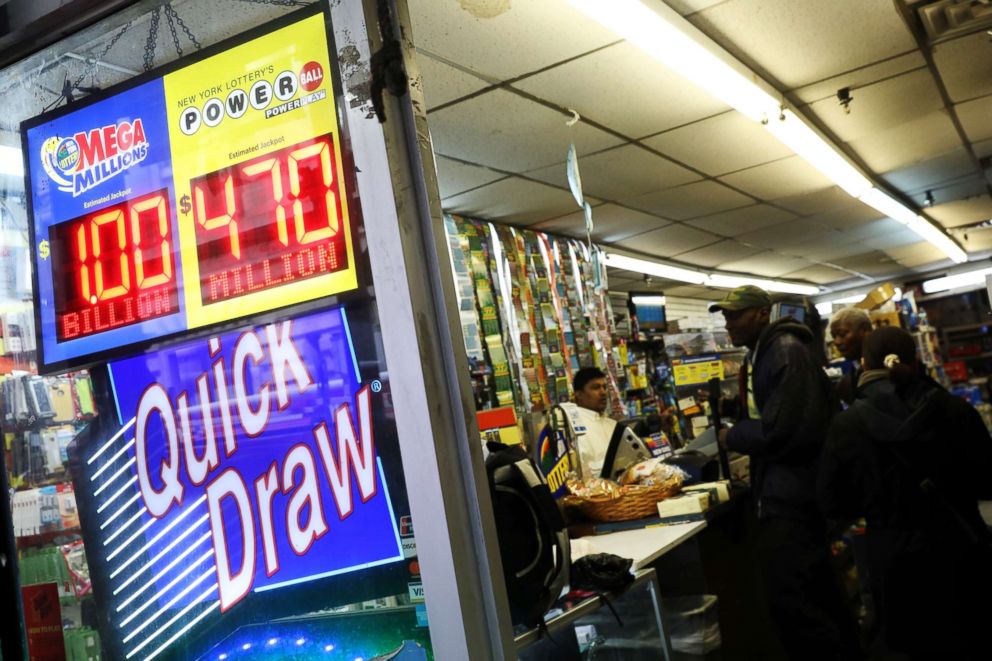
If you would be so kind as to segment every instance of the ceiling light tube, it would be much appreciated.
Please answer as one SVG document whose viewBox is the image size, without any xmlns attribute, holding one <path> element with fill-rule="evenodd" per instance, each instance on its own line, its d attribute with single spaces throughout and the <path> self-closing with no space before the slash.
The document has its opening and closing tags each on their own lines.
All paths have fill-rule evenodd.
<svg viewBox="0 0 992 661">
<path fill-rule="evenodd" d="M 878 188 L 872 188 L 859 196 L 860 201 L 882 213 L 892 219 L 905 225 L 910 225 L 914 220 L 918 214 L 907 207 Z"/>
<path fill-rule="evenodd" d="M 949 258 L 958 263 L 962 263 L 968 260 L 967 254 L 957 243 L 924 217 L 917 215 L 908 225 L 914 232 L 927 241 L 944 252 Z"/>
<path fill-rule="evenodd" d="M 922 285 L 923 291 L 928 294 L 969 286 L 979 286 L 985 283 L 985 275 L 992 273 L 992 268 L 987 268 L 951 275 L 924 281 Z"/>
<path fill-rule="evenodd" d="M 774 91 L 754 81 L 760 79 L 672 9 L 659 1 L 648 6 L 639 0 L 568 0 L 571 4 L 594 20 L 610 29 L 707 92 L 755 121 L 761 121 L 778 113 L 780 103 Z"/>
<path fill-rule="evenodd" d="M 841 155 L 837 150 L 793 112 L 787 108 L 777 117 L 770 119 L 764 127 L 781 142 L 853 197 L 859 197 L 872 188 L 871 182 Z"/>
<path fill-rule="evenodd" d="M 607 266 L 667 279 L 699 285 L 704 284 L 707 279 L 707 275 L 701 272 L 663 264 L 658 262 L 634 258 L 613 253 L 606 253 L 606 260 Z"/>
<path fill-rule="evenodd" d="M 708 277 L 706 284 L 716 288 L 734 288 L 746 285 L 754 285 L 771 292 L 796 294 L 810 296 L 820 293 L 820 289 L 813 285 L 743 276 L 714 273 Z"/>
</svg>

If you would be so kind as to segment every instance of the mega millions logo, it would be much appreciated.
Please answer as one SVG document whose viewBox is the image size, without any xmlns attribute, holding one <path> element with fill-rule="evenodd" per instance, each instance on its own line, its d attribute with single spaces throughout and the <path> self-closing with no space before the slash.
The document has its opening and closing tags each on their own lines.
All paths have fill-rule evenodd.
<svg viewBox="0 0 992 661">
<path fill-rule="evenodd" d="M 127 121 L 92 129 L 66 138 L 55 136 L 48 138 L 41 147 L 41 159 L 45 173 L 57 184 L 59 191 L 70 192 L 75 197 L 135 166 L 145 159 L 148 153 L 148 146 L 141 118 L 137 118 L 133 122 Z"/>
</svg>

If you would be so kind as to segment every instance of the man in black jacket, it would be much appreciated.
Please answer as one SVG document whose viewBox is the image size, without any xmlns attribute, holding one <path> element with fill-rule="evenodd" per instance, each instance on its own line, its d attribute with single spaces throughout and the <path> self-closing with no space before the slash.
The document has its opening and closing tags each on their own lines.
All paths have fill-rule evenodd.
<svg viewBox="0 0 992 661">
<path fill-rule="evenodd" d="M 808 328 L 789 317 L 770 322 L 772 300 L 767 292 L 755 286 L 743 286 L 729 292 L 724 299 L 710 306 L 710 311 L 722 310 L 732 344 L 745 347 L 749 349 L 741 374 L 741 416 L 733 428 L 719 431 L 719 441 L 729 449 L 750 456 L 752 485 L 758 516 L 757 555 L 772 620 L 785 649 L 791 659 L 849 660 L 862 658 L 856 627 L 846 608 L 830 567 L 825 526 L 816 504 L 817 463 L 830 419 L 829 381 L 811 357 L 807 345 L 814 337 Z"/>
</svg>

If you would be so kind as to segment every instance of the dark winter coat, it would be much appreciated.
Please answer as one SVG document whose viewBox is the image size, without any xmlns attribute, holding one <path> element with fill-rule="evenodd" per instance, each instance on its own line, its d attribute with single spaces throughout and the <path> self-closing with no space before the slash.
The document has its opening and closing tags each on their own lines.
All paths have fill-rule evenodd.
<svg viewBox="0 0 992 661">
<path fill-rule="evenodd" d="M 926 379 L 916 378 L 899 393 L 885 371 L 882 378 L 873 380 L 868 372 L 853 406 L 833 419 L 821 464 L 818 499 L 828 516 L 839 518 L 866 517 L 870 578 L 878 597 L 889 644 L 894 649 L 945 658 L 976 658 L 974 649 L 992 617 L 988 596 L 992 559 L 982 535 L 988 535 L 975 501 L 992 498 L 992 440 L 975 408 Z"/>
<path fill-rule="evenodd" d="M 746 418 L 747 404 L 742 400 L 742 418 L 727 434 L 728 449 L 750 456 L 752 485 L 758 504 L 758 517 L 777 516 L 804 518 L 816 515 L 815 488 L 818 456 L 822 448 L 830 416 L 830 383 L 822 369 L 813 360 L 807 346 L 813 339 L 811 330 L 787 316 L 771 324 L 762 332 L 751 358 L 742 369 L 741 383 L 746 384 L 748 365 L 752 369 L 755 402 L 761 414 L 760 420 Z"/>
</svg>

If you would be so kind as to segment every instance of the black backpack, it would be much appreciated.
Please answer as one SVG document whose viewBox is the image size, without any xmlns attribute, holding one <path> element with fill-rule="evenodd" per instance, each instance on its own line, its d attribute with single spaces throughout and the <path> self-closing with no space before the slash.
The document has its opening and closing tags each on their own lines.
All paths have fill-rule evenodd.
<svg viewBox="0 0 992 661">
<path fill-rule="evenodd" d="M 569 582 L 570 557 L 568 536 L 564 521 L 544 478 L 533 461 L 522 448 L 489 442 L 490 456 L 485 460 L 512 622 L 531 627 L 542 623 L 544 615 L 557 600 Z"/>
</svg>

